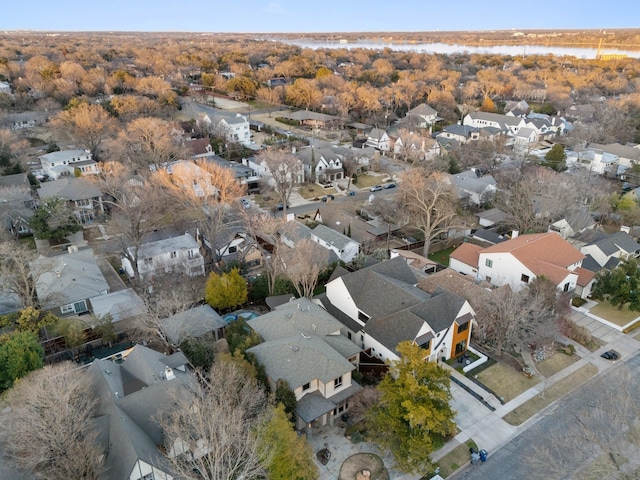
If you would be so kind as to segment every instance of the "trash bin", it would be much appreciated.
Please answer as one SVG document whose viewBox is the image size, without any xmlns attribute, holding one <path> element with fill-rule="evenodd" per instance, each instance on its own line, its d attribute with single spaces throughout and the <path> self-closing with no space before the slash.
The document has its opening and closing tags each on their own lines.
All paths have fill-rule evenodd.
<svg viewBox="0 0 640 480">
<path fill-rule="evenodd" d="M 485 462 L 488 456 L 488 452 L 485 450 L 483 449 L 479 451 L 479 456 L 481 461 L 484 462 Z"/>
</svg>

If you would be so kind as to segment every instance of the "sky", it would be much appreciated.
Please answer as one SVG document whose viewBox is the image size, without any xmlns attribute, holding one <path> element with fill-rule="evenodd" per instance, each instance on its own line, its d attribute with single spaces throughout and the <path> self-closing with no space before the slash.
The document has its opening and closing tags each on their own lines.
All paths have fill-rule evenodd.
<svg viewBox="0 0 640 480">
<path fill-rule="evenodd" d="M 148 31 L 268 33 L 289 32 L 455 31 L 465 30 L 640 28 L 640 0 L 609 0 L 604 2 L 593 0 L 382 0 L 208 0 L 199 1 L 178 0 L 32 0 L 24 3 L 12 2 L 0 10 L 0 30 L 75 31 Z"/>
</svg>

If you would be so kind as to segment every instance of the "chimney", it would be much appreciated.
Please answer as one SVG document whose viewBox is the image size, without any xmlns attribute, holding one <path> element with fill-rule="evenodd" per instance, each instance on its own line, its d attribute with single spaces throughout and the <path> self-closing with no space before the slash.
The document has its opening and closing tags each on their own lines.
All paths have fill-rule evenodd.
<svg viewBox="0 0 640 480">
<path fill-rule="evenodd" d="M 399 254 L 398 250 L 394 249 L 391 249 L 390 252 L 390 259 L 391 259 L 395 258 L 399 256 Z"/>
<path fill-rule="evenodd" d="M 513 230 L 511 234 L 511 238 L 517 238 L 519 235 L 519 231 L 517 230 Z"/>
<path fill-rule="evenodd" d="M 165 378 L 167 381 L 171 380 L 175 378 L 175 375 L 172 369 L 168 366 L 165 369 Z"/>
<path fill-rule="evenodd" d="M 292 154 L 296 154 L 296 146 L 292 146 Z"/>
</svg>

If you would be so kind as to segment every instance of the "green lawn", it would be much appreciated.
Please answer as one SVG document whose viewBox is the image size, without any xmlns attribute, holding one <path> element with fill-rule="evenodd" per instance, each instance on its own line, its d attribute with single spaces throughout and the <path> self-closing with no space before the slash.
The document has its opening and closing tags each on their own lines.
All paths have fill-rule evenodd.
<svg viewBox="0 0 640 480">
<path fill-rule="evenodd" d="M 427 257 L 431 260 L 439 263 L 448 267 L 449 263 L 449 259 L 450 255 L 455 249 L 455 247 L 451 247 L 446 249 L 435 252 L 430 253 Z"/>
<path fill-rule="evenodd" d="M 591 313 L 615 324 L 622 327 L 640 316 L 640 312 L 636 311 L 630 311 L 627 305 L 625 304 L 622 309 L 612 305 L 608 301 L 600 300 L 597 305 L 590 309 L 590 313 Z"/>
</svg>

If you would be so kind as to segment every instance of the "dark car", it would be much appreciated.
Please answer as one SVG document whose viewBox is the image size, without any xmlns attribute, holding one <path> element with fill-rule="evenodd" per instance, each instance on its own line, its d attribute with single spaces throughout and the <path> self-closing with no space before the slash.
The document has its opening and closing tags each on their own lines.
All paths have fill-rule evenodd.
<svg viewBox="0 0 640 480">
<path fill-rule="evenodd" d="M 284 204 L 282 203 L 278 203 L 275 208 L 276 208 L 276 210 L 280 211 L 284 210 Z M 287 204 L 286 207 L 288 209 L 291 207 Z"/>
<path fill-rule="evenodd" d="M 322 202 L 326 202 L 330 200 L 334 200 L 335 198 L 335 196 L 331 194 L 324 196 L 321 199 Z"/>
<path fill-rule="evenodd" d="M 371 193 L 372 192 L 380 191 L 382 190 L 382 186 L 378 185 L 375 185 L 370 188 Z"/>
<path fill-rule="evenodd" d="M 610 360 L 615 360 L 619 359 L 620 355 L 614 350 L 609 350 L 600 355 L 602 356 L 600 357 Z"/>
<path fill-rule="evenodd" d="M 396 184 L 394 183 L 389 183 L 384 186 L 385 189 L 389 189 L 396 188 Z"/>
</svg>

